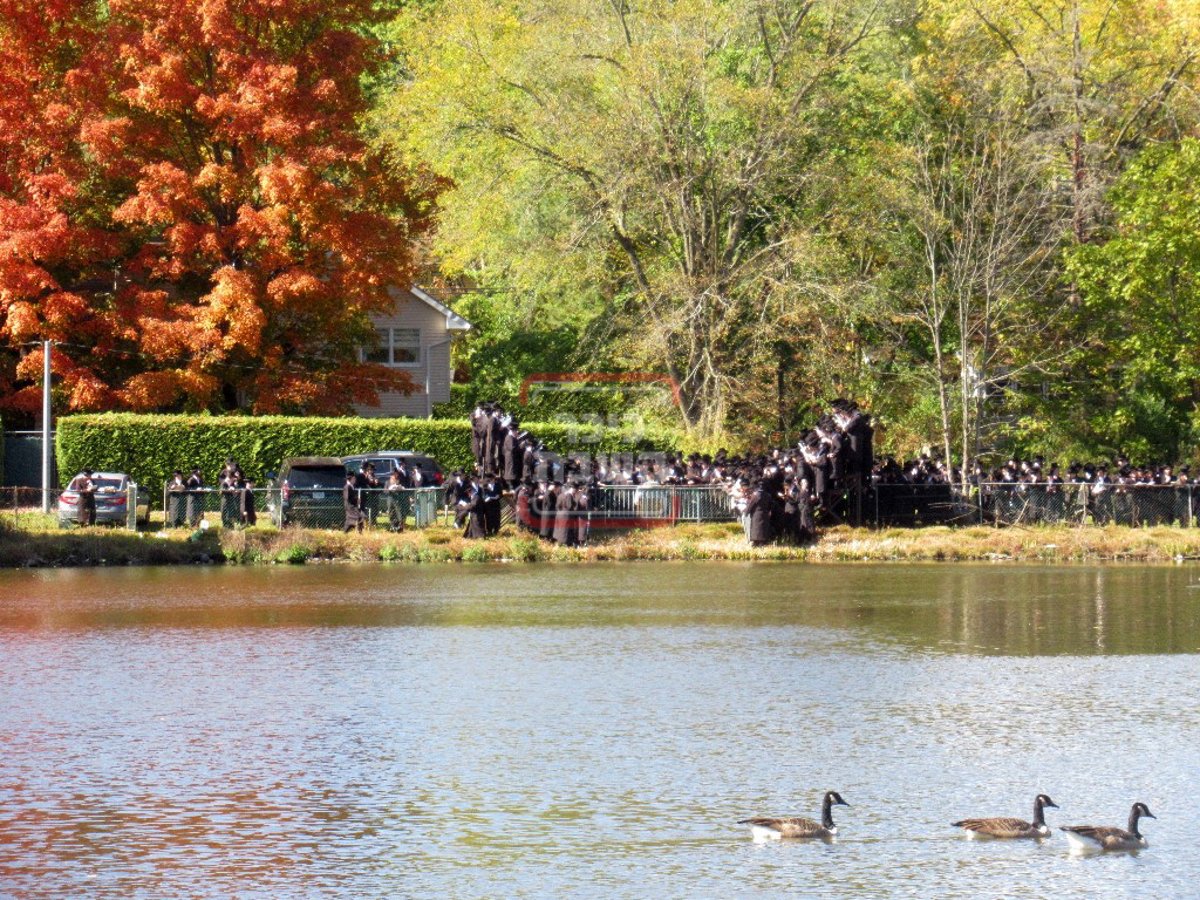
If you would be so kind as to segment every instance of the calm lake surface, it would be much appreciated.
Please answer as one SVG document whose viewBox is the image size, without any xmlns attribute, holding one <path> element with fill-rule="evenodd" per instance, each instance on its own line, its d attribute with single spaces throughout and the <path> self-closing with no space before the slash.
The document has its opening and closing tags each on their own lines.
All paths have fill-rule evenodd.
<svg viewBox="0 0 1200 900">
<path fill-rule="evenodd" d="M 1200 890 L 1200 567 L 831 566 L 698 563 L 594 566 L 402 566 L 22 572 L 0 573 L 0 897 L 713 897 L 749 896 L 942 897 L 1195 897 Z M 968 842 L 947 823 L 971 815 L 1029 815 L 1039 790 L 1058 801 L 1049 823 L 1124 824 L 1132 801 L 1143 799 L 1160 818 L 1143 823 L 1152 847 L 1138 855 L 1072 858 L 1060 833 L 1047 842 Z M 754 842 L 735 819 L 765 814 L 815 815 L 826 788 L 838 789 L 853 807 L 839 810 L 837 843 Z"/>
</svg>

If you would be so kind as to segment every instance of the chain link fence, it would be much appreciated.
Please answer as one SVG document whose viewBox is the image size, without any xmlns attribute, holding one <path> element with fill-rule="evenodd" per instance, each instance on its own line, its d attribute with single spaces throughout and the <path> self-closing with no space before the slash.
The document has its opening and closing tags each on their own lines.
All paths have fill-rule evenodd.
<svg viewBox="0 0 1200 900">
<path fill-rule="evenodd" d="M 1193 485 L 1127 485 L 986 483 L 962 489 L 959 485 L 878 484 L 868 489 L 866 507 L 878 527 L 901 526 L 990 524 L 997 526 L 1020 525 L 1100 525 L 1115 524 L 1134 527 L 1166 525 L 1189 527 L 1195 524 L 1195 513 L 1200 494 Z"/>
<path fill-rule="evenodd" d="M 342 491 L 316 488 L 253 488 L 231 489 L 209 488 L 173 491 L 167 485 L 162 492 L 163 524 L 168 528 L 191 528 L 219 526 L 228 528 L 262 525 L 324 529 L 339 529 L 348 526 L 357 527 L 360 520 L 365 528 L 399 531 L 407 527 L 422 528 L 444 521 L 447 515 L 444 505 L 445 490 L 441 487 L 393 490 L 383 489 L 362 489 L 360 502 L 348 510 Z"/>
<path fill-rule="evenodd" d="M 92 510 L 76 491 L 56 488 L 47 490 L 31 487 L 0 487 L 0 524 L 17 530 L 34 531 L 80 527 L 86 524 L 112 527 L 136 531 L 150 519 L 150 495 L 136 484 L 130 483 L 126 488 L 118 490 L 100 489 L 93 496 Z"/>
<path fill-rule="evenodd" d="M 863 524 L 876 527 L 1057 525 L 1196 526 L 1200 492 L 1194 485 L 1042 485 L 987 483 L 963 488 L 956 485 L 875 484 L 863 492 Z M 166 486 L 158 496 L 132 483 L 126 490 L 96 493 L 94 525 L 129 529 L 239 527 L 254 525 L 339 529 L 352 525 L 381 531 L 455 524 L 455 510 L 447 505 L 444 487 L 395 490 L 363 489 L 361 507 L 348 512 L 341 490 L 258 488 L 231 490 L 208 488 L 192 491 L 172 491 Z M 603 485 L 591 489 L 589 508 L 569 518 L 586 517 L 593 529 L 630 529 L 689 522 L 722 522 L 738 520 L 738 514 L 724 485 Z M 78 494 L 61 489 L 0 487 L 0 526 L 29 531 L 80 527 Z M 513 522 L 517 515 L 512 497 L 504 496 L 501 525 Z M 541 516 L 533 503 L 527 513 Z"/>
</svg>

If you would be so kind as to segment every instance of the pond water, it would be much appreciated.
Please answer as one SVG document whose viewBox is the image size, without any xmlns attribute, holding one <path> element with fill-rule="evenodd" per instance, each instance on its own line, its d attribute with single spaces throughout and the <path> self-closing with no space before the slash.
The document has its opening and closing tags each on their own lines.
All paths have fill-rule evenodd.
<svg viewBox="0 0 1200 900">
<path fill-rule="evenodd" d="M 1200 703 L 1200 567 L 830 566 L 698 563 L 573 566 L 332 567 L 23 572 L 0 573 L 0 897 L 366 897 L 1093 896 L 1194 897 L 1200 868 Z M 947 823 L 971 815 L 1028 815 L 1041 790 L 1061 804 L 1049 823 L 1124 824 L 1132 801 L 1144 800 L 1159 818 L 1143 822 L 1152 847 L 1138 855 L 1071 858 L 1060 832 L 1047 842 L 968 842 Z M 755 842 L 736 819 L 765 814 L 816 815 L 824 789 L 842 792 L 837 843 Z"/>
</svg>

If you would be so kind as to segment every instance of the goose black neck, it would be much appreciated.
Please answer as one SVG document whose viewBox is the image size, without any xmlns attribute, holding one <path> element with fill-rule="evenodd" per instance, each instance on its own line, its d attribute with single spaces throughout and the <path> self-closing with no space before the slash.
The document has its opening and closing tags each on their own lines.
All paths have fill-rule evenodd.
<svg viewBox="0 0 1200 900">
<path fill-rule="evenodd" d="M 822 811 L 822 824 L 824 828 L 832 828 L 834 824 L 831 811 L 832 807 L 832 797 L 827 793 L 823 800 Z"/>
<path fill-rule="evenodd" d="M 1033 826 L 1045 826 L 1044 813 L 1044 803 L 1041 797 L 1035 799 L 1034 807 Z"/>
<path fill-rule="evenodd" d="M 1134 836 L 1140 838 L 1139 822 L 1141 815 L 1141 811 L 1135 806 L 1131 811 L 1129 818 L 1128 827 L 1129 832 Z"/>
</svg>

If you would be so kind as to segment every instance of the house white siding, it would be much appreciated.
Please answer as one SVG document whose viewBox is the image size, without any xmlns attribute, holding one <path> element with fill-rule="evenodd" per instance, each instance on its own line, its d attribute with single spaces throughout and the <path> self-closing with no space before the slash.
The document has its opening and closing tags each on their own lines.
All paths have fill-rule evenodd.
<svg viewBox="0 0 1200 900">
<path fill-rule="evenodd" d="M 395 366 L 410 376 L 415 389 L 411 394 L 383 393 L 377 406 L 356 405 L 355 413 L 368 417 L 426 417 L 430 412 L 430 405 L 450 400 L 451 369 L 450 364 L 450 343 L 453 335 L 469 329 L 469 325 L 423 293 L 419 296 L 412 291 L 396 289 L 392 292 L 395 298 L 395 307 L 392 313 L 371 315 L 377 329 L 417 329 L 420 334 L 420 360 L 416 364 Z"/>
</svg>

